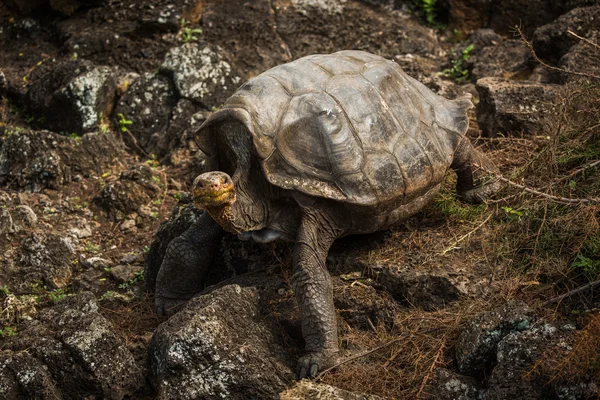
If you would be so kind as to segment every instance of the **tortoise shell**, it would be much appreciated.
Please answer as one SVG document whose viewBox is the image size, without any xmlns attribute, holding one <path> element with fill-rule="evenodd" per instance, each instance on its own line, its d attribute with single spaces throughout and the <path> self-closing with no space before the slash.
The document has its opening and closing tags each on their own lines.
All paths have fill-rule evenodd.
<svg viewBox="0 0 600 400">
<path fill-rule="evenodd" d="M 218 124 L 233 119 L 243 122 L 250 132 L 266 178 L 272 184 L 285 189 L 302 191 L 307 194 L 359 205 L 374 205 L 400 198 L 408 200 L 422 194 L 441 181 L 452 161 L 455 149 L 468 127 L 467 110 L 473 106 L 468 97 L 453 101 L 442 98 L 404 72 L 396 63 L 363 51 L 342 51 L 326 55 L 311 55 L 271 69 L 246 82 L 201 127 L 200 133 L 213 132 Z"/>
</svg>

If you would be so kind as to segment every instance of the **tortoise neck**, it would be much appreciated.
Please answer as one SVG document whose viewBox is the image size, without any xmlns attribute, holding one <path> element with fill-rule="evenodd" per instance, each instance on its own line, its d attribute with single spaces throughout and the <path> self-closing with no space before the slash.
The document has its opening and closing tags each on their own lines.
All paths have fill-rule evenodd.
<svg viewBox="0 0 600 400">
<path fill-rule="evenodd" d="M 211 207 L 207 207 L 206 210 L 209 214 L 213 220 L 214 220 L 225 230 L 232 233 L 239 233 L 241 230 L 236 229 L 233 223 L 233 214 L 232 205 L 227 204 L 221 206 Z"/>
</svg>

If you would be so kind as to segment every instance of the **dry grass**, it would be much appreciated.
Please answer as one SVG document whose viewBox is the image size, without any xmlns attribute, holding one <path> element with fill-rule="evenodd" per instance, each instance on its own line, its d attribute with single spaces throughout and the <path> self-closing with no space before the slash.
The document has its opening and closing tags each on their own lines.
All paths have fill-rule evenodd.
<svg viewBox="0 0 600 400">
<path fill-rule="evenodd" d="M 377 351 L 340 366 L 332 372 L 327 373 L 321 378 L 328 384 L 359 392 L 373 393 L 391 398 L 410 399 L 426 397 L 426 387 L 432 378 L 432 374 L 435 368 L 451 363 L 447 350 L 451 348 L 462 324 L 485 306 L 472 304 L 465 308 L 453 307 L 444 310 L 432 312 L 423 312 L 408 310 L 397 314 L 392 328 L 387 328 L 382 325 L 374 326 L 372 331 L 360 331 L 346 326 L 342 341 L 344 347 L 351 348 L 353 353 L 361 353 L 393 341 L 393 344 L 385 346 Z"/>
<path fill-rule="evenodd" d="M 114 332 L 122 339 L 125 345 L 131 348 L 141 344 L 145 347 L 148 343 L 152 333 L 164 319 L 158 316 L 154 309 L 154 301 L 148 294 L 143 297 L 136 298 L 132 303 L 122 302 L 117 299 L 102 301 L 100 310 L 101 314 L 111 322 L 114 328 Z"/>
</svg>

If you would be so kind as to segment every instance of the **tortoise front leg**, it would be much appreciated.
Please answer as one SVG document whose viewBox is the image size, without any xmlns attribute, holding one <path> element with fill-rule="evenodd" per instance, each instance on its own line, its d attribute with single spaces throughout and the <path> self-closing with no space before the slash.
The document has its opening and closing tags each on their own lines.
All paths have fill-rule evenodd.
<svg viewBox="0 0 600 400">
<path fill-rule="evenodd" d="M 326 258 L 330 247 L 336 236 L 332 228 L 326 228 L 327 222 L 323 216 L 318 214 L 304 214 L 302 219 L 293 253 L 293 287 L 301 315 L 303 336 L 305 341 L 305 348 L 306 354 L 298 361 L 297 374 L 299 379 L 316 376 L 318 371 L 333 365 L 339 356 L 337 325 L 333 297 L 333 288 L 331 278 L 326 268 Z"/>
<path fill-rule="evenodd" d="M 162 315 L 171 315 L 180 309 L 186 301 L 202 290 L 202 286 L 218 248 L 223 232 L 222 228 L 205 211 L 198 220 L 180 236 L 172 240 L 168 246 L 157 277 L 155 296 L 155 304 L 157 312 Z"/>
<path fill-rule="evenodd" d="M 464 200 L 473 203 L 481 203 L 493 195 L 500 187 L 500 182 L 494 177 L 485 171 L 474 166 L 474 164 L 483 167 L 486 171 L 497 172 L 498 170 L 492 161 L 483 153 L 473 147 L 468 138 L 464 137 L 456 150 L 451 167 L 457 174 L 457 192 L 459 197 Z"/>
</svg>

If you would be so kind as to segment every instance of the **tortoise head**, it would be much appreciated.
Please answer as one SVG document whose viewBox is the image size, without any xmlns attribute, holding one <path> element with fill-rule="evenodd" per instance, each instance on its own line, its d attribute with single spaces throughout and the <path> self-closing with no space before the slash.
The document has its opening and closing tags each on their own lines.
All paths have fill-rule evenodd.
<svg viewBox="0 0 600 400">
<path fill-rule="evenodd" d="M 244 230 L 237 226 L 236 217 L 237 212 L 234 211 L 234 205 L 236 202 L 236 192 L 232 178 L 227 173 L 219 171 L 214 171 L 202 174 L 195 178 L 192 191 L 194 204 L 197 208 L 206 210 L 214 220 L 226 230 L 234 233 L 238 233 Z"/>
<path fill-rule="evenodd" d="M 236 192 L 234 187 L 232 178 L 227 173 L 219 171 L 215 171 L 202 174 L 195 178 L 193 185 L 193 197 L 194 203 L 197 208 L 207 210 L 213 208 L 220 208 L 233 205 L 236 200 Z"/>
</svg>

